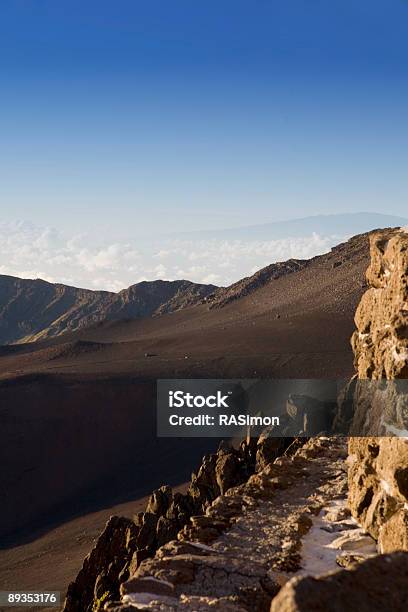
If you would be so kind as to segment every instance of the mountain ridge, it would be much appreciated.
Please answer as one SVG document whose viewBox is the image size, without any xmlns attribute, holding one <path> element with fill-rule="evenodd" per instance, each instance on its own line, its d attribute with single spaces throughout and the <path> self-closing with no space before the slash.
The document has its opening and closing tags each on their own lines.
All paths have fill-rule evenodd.
<svg viewBox="0 0 408 612">
<path fill-rule="evenodd" d="M 327 253 L 302 262 L 296 261 L 273 264 L 228 288 L 219 288 L 191 307 L 162 312 L 157 316 L 108 320 L 104 319 L 97 324 L 79 327 L 75 331 L 29 343 L 2 346 L 0 362 L 0 376 L 2 380 L 31 373 L 70 374 L 81 377 L 110 376 L 121 374 L 151 379 L 164 378 L 242 378 L 275 377 L 292 378 L 295 371 L 297 377 L 348 377 L 352 369 L 352 354 L 349 340 L 353 330 L 354 311 L 366 286 L 365 274 L 369 261 L 369 233 L 353 237 Z M 279 275 L 280 267 L 289 272 Z"/>
<path fill-rule="evenodd" d="M 59 335 L 68 331 L 72 331 L 96 324 L 102 321 L 153 316 L 162 306 L 168 313 L 196 303 L 217 288 L 213 285 L 206 285 L 184 280 L 168 281 L 157 280 L 149 282 L 145 281 L 135 284 L 117 293 L 79 288 L 57 283 L 50 283 L 41 279 L 21 279 L 17 277 L 0 275 L 0 345 L 30 342 Z"/>
</svg>

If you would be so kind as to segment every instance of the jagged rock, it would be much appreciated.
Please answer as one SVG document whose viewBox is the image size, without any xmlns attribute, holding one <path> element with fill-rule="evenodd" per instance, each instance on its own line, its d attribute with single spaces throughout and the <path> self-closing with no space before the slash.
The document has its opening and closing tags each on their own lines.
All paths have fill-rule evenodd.
<svg viewBox="0 0 408 612">
<path fill-rule="evenodd" d="M 370 287 L 364 295 L 357 310 L 355 320 L 357 328 L 352 341 L 358 378 L 355 386 L 354 399 L 355 410 L 350 430 L 349 455 L 349 501 L 353 516 L 374 538 L 378 538 L 380 551 L 385 552 L 400 549 L 408 550 L 408 528 L 405 505 L 408 501 L 408 445 L 406 439 L 408 424 L 408 385 L 406 380 L 408 372 L 408 235 L 405 231 L 387 230 L 371 235 L 371 264 L 367 272 L 367 277 Z"/>
<path fill-rule="evenodd" d="M 206 515 L 214 518 L 218 517 L 225 521 L 234 516 L 242 511 L 243 506 L 247 505 L 247 501 L 241 496 L 237 494 L 232 494 L 232 489 L 230 489 L 225 496 L 221 495 L 207 508 Z"/>
<path fill-rule="evenodd" d="M 145 560 L 122 589 L 124 606 L 131 602 L 147 610 L 185 610 L 189 612 L 201 612 L 213 610 L 237 612 L 265 612 L 270 606 L 271 599 L 276 596 L 284 581 L 277 572 L 292 572 L 300 569 L 302 558 L 302 539 L 313 525 L 312 516 L 317 515 L 327 500 L 342 492 L 342 485 L 347 477 L 342 465 L 345 457 L 345 442 L 341 440 L 311 439 L 292 456 L 278 458 L 244 484 L 231 488 L 226 495 L 217 497 L 207 508 L 204 515 L 193 515 L 190 521 L 191 525 L 180 533 L 178 541 L 168 543 L 158 550 L 153 558 Z M 174 589 L 162 595 L 154 595 L 138 581 L 148 577 L 173 584 Z M 266 489 L 268 478 L 272 481 L 272 498 L 259 496 L 260 484 Z M 206 542 L 206 529 L 213 529 L 216 540 L 210 547 L 201 540 L 202 532 Z M 339 518 L 348 515 L 340 510 L 332 518 Z M 186 541 L 186 536 L 198 538 L 196 542 Z M 274 480 L 281 481 L 284 486 L 276 487 Z M 132 580 L 136 580 L 137 588 L 132 591 Z M 303 479 L 305 468 L 309 475 Z M 252 492 L 259 498 L 254 500 Z"/>
<path fill-rule="evenodd" d="M 170 540 L 175 539 L 179 530 L 179 523 L 175 518 L 170 519 L 162 516 L 159 519 L 157 523 L 156 534 L 156 542 L 159 547 L 164 544 Z"/>
<path fill-rule="evenodd" d="M 202 464 L 197 474 L 193 473 L 191 484 L 188 491 L 195 505 L 196 509 L 203 509 L 205 505 L 214 500 L 218 495 L 223 494 L 232 487 L 246 481 L 248 477 L 255 469 L 255 454 L 253 450 L 256 445 L 256 441 L 247 443 L 243 442 L 238 450 L 231 448 L 222 447 L 217 454 L 210 455 L 203 458 Z"/>
<path fill-rule="evenodd" d="M 167 486 L 162 486 L 161 488 L 153 492 L 147 504 L 146 511 L 156 515 L 163 516 L 167 511 L 172 502 L 172 491 L 171 487 Z"/>
<path fill-rule="evenodd" d="M 206 555 L 212 552 L 212 548 L 206 546 L 200 543 L 196 543 L 189 541 L 170 541 L 159 549 L 156 554 L 157 558 L 160 558 L 181 555 Z"/>
<path fill-rule="evenodd" d="M 215 476 L 217 456 L 215 455 L 210 455 L 204 457 L 197 474 L 193 473 L 189 490 L 192 497 L 195 501 L 203 499 L 207 499 L 211 502 L 219 493 L 219 489 Z"/>
<path fill-rule="evenodd" d="M 221 454 L 217 459 L 215 471 L 216 479 L 220 494 L 222 495 L 232 486 L 243 480 L 242 469 L 242 461 L 234 454 L 231 453 L 227 454 Z"/>
<path fill-rule="evenodd" d="M 103 571 L 97 576 L 94 589 L 94 600 L 101 599 L 108 592 L 111 598 L 111 594 L 115 592 L 115 584 L 112 583 L 112 581 L 107 574 Z"/>
<path fill-rule="evenodd" d="M 354 416 L 349 431 L 352 436 L 397 436 L 405 437 L 408 429 L 408 382 L 404 380 L 387 380 L 360 380 L 357 385 L 354 397 Z"/>
<path fill-rule="evenodd" d="M 135 551 L 132 557 L 131 561 L 129 565 L 129 575 L 133 575 L 137 568 L 141 563 L 143 561 L 151 555 L 152 553 L 151 549 L 145 548 L 143 549 L 139 549 Z M 122 584 L 123 580 L 121 580 Z"/>
<path fill-rule="evenodd" d="M 63 611 L 76 612 L 92 612 L 95 598 L 100 598 L 107 592 L 110 600 L 119 598 L 119 585 L 118 578 L 121 573 L 123 579 L 127 578 L 126 573 L 136 547 L 136 540 L 138 529 L 134 522 L 129 519 L 114 516 L 109 519 L 104 530 L 92 551 L 86 558 L 76 580 L 69 585 Z"/>
<path fill-rule="evenodd" d="M 357 610 L 361 612 L 405 612 L 408 608 L 408 553 L 401 552 L 388 555 L 382 555 L 366 560 L 350 570 L 341 570 L 318 578 L 310 577 L 301 577 L 290 580 L 272 601 L 271 612 L 342 612 L 346 610 Z"/>
<path fill-rule="evenodd" d="M 258 440 L 256 450 L 256 466 L 257 470 L 261 470 L 267 465 L 275 460 L 280 455 L 281 455 L 288 443 L 288 438 L 274 437 L 272 436 L 273 428 L 268 428 L 263 431 Z"/>
<path fill-rule="evenodd" d="M 256 438 L 242 442 L 238 449 L 232 448 L 227 444 L 221 444 L 217 453 L 204 457 L 197 474 L 193 474 L 190 486 L 186 494 L 174 493 L 170 487 L 164 486 L 153 492 L 148 501 L 146 511 L 138 513 L 133 520 L 113 518 L 100 538 L 77 578 L 69 587 L 64 612 L 90 612 L 96 601 L 103 596 L 105 602 L 114 602 L 119 597 L 119 585 L 125 583 L 130 575 L 135 575 L 139 567 L 146 564 L 151 556 L 166 543 L 177 538 L 190 541 L 211 542 L 230 525 L 229 519 L 241 511 L 244 501 L 235 495 L 228 497 L 223 495 L 246 481 L 254 471 L 257 443 Z M 191 572 L 185 564 L 181 567 L 172 564 L 171 568 L 166 570 L 170 576 L 187 579 Z M 281 441 L 282 451 L 290 440 Z M 217 499 L 213 507 L 209 505 Z"/>
<path fill-rule="evenodd" d="M 408 464 L 408 444 L 403 440 L 396 438 L 356 438 L 350 438 L 349 447 L 349 495 L 350 507 L 353 515 L 364 528 L 375 538 L 380 538 L 380 551 L 385 552 L 397 549 L 408 549 L 408 533 L 407 524 L 403 521 L 396 522 L 392 517 L 401 510 L 408 501 L 404 484 L 404 478 L 400 479 Z M 397 539 L 391 535 L 395 530 L 396 523 L 401 527 Z M 392 520 L 389 528 L 384 527 Z M 389 538 L 391 543 L 386 543 Z"/>
<path fill-rule="evenodd" d="M 357 310 L 355 319 L 357 330 L 353 336 L 353 346 L 355 354 L 355 363 L 359 378 L 385 379 L 408 378 L 408 338 L 407 334 L 408 322 L 408 311 L 404 308 L 408 297 L 408 234 L 401 231 L 389 230 L 373 234 L 370 239 L 371 264 L 367 272 L 367 277 L 370 287 L 363 296 Z"/>
<path fill-rule="evenodd" d="M 142 523 L 139 530 L 137 537 L 137 549 L 148 549 L 153 547 L 155 543 L 156 539 L 156 529 L 158 520 L 158 516 L 151 512 L 143 513 Z"/>
</svg>

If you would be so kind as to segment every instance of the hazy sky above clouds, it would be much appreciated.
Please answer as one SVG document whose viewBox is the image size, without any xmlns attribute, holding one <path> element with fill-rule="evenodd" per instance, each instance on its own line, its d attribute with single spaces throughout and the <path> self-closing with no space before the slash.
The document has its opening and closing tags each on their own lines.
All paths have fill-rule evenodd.
<svg viewBox="0 0 408 612">
<path fill-rule="evenodd" d="M 0 197 L 2 227 L 35 227 L 51 233 L 59 251 L 68 239 L 83 240 L 83 258 L 88 249 L 123 249 L 141 237 L 153 240 L 159 232 L 230 227 L 324 213 L 364 210 L 406 215 L 408 190 L 408 81 L 405 61 L 408 55 L 408 4 L 401 0 L 208 0 L 199 3 L 188 0 L 2 0 L 0 7 Z M 146 277 L 155 268 L 153 259 L 134 270 L 136 277 Z M 2 256 L 0 270 L 11 270 L 11 264 Z M 28 240 L 27 229 L 20 231 L 19 240 Z M 40 258 L 31 262 L 41 272 Z M 54 266 L 63 266 L 60 252 Z M 183 258 L 176 265 L 183 272 Z"/>
</svg>

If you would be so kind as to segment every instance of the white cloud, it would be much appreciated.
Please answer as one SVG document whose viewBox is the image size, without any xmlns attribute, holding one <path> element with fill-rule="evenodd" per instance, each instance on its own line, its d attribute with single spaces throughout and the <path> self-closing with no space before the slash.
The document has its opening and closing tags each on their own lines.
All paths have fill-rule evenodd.
<svg viewBox="0 0 408 612">
<path fill-rule="evenodd" d="M 204 277 L 203 277 L 201 282 L 205 284 L 213 284 L 217 285 L 218 284 L 222 284 L 221 278 L 218 274 L 214 274 L 212 273 Z"/>
<path fill-rule="evenodd" d="M 171 253 L 171 251 L 162 249 L 153 255 L 153 257 L 160 258 L 158 259 L 164 258 L 164 259 L 168 257 Z"/>
<path fill-rule="evenodd" d="M 0 273 L 29 278 L 42 278 L 51 282 L 60 282 L 77 286 L 116 291 L 142 280 L 185 278 L 197 282 L 227 285 L 271 263 L 292 258 L 308 258 L 326 251 L 342 240 L 343 236 L 323 236 L 316 233 L 306 237 L 298 238 L 283 237 L 272 241 L 169 239 L 157 240 L 145 245 L 115 242 L 100 244 L 96 237 L 84 234 L 69 236 L 52 228 L 38 227 L 30 223 L 21 222 L 0 224 Z"/>
<path fill-rule="evenodd" d="M 167 273 L 167 269 L 166 268 L 163 264 L 159 264 L 154 268 L 154 272 L 155 278 L 161 279 L 165 279 Z"/>
</svg>

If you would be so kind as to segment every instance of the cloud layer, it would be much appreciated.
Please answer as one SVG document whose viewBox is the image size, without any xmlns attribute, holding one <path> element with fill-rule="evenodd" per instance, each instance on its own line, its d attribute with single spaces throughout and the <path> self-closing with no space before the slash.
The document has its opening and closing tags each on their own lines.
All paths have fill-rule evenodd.
<svg viewBox="0 0 408 612">
<path fill-rule="evenodd" d="M 292 258 L 308 258 L 327 251 L 345 237 L 339 236 L 323 236 L 316 233 L 300 238 L 283 237 L 277 240 L 264 241 L 228 240 L 203 240 L 166 238 L 160 241 L 130 243 L 106 242 L 98 243 L 94 236 L 82 235 L 68 236 L 54 228 L 40 227 L 28 222 L 0 223 L 0 273 L 25 278 L 41 278 L 45 280 L 89 288 L 117 291 L 142 280 L 164 279 L 169 280 L 183 278 L 197 282 L 227 285 L 271 263 Z"/>
</svg>

